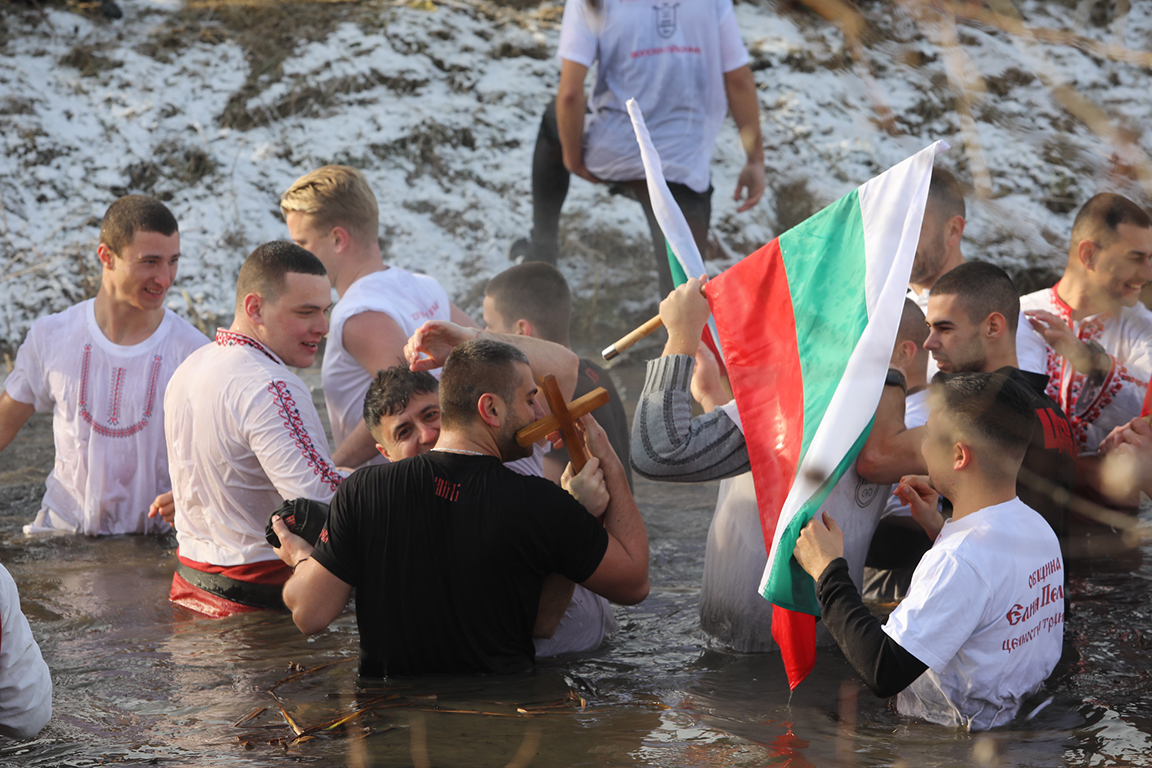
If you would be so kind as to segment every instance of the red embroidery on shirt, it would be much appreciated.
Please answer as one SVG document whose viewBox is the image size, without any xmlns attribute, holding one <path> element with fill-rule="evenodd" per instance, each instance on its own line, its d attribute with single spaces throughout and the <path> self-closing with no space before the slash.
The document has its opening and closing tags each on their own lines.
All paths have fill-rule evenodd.
<svg viewBox="0 0 1152 768">
<path fill-rule="evenodd" d="M 1044 448 L 1048 450 L 1055 449 L 1075 458 L 1076 450 L 1069 423 L 1052 409 L 1048 408 L 1039 408 L 1035 410 L 1043 429 L 1045 442 Z"/>
<path fill-rule="evenodd" d="M 443 498 L 449 501 L 457 501 L 459 496 L 460 483 L 452 483 L 437 477 L 434 480 L 434 492 L 436 496 Z"/>
<path fill-rule="evenodd" d="M 217 329 L 215 341 L 219 346 L 245 346 L 250 347 L 259 351 L 275 362 L 280 362 L 264 346 L 254 339 L 246 335 L 222 329 Z"/>
<path fill-rule="evenodd" d="M 334 492 L 342 480 L 341 476 L 331 467 L 317 451 L 300 415 L 289 387 L 285 381 L 271 381 L 267 389 L 275 398 L 278 411 L 289 434 L 313 471 Z"/>
<path fill-rule="evenodd" d="M 140 421 L 127 427 L 117 427 L 119 419 L 124 376 L 126 369 L 119 367 L 113 368 L 111 392 L 109 402 L 110 426 L 96 422 L 89 408 L 87 383 L 90 367 L 91 344 L 85 344 L 83 353 L 79 399 L 79 409 L 81 416 L 98 435 L 110 438 L 125 438 L 138 433 L 146 426 L 152 414 L 159 371 L 162 360 L 160 355 L 154 355 L 149 374 L 149 383 L 143 416 Z"/>
</svg>

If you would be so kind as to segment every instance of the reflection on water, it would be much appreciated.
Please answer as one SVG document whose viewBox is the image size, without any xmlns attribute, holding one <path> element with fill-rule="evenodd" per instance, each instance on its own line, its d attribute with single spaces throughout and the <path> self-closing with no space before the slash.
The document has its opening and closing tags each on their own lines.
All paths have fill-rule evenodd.
<svg viewBox="0 0 1152 768">
<path fill-rule="evenodd" d="M 348 612 L 317 638 L 301 637 L 286 614 L 246 614 L 222 620 L 202 620 L 166 602 L 175 558 L 172 540 L 148 538 L 23 537 L 19 528 L 35 511 L 40 488 L 30 483 L 0 489 L 0 560 L 11 570 L 55 681 L 54 719 L 38 740 L 26 744 L 0 743 L 0 765 L 34 766 L 125 764 L 279 766 L 290 760 L 322 765 L 489 766 L 757 766 L 1152 765 L 1152 609 L 1148 600 L 1152 550 L 1080 563 L 1068 570 L 1073 609 L 1067 623 L 1069 656 L 1049 686 L 1054 701 L 1031 719 L 983 737 L 903 719 L 863 688 L 840 654 L 822 651 L 815 671 L 791 699 L 778 655 L 735 655 L 709 649 L 698 624 L 697 603 L 707 529 L 717 485 L 673 486 L 637 481 L 637 495 L 652 538 L 652 595 L 640 606 L 616 609 L 620 630 L 597 654 L 542 663 L 535 673 L 509 678 L 435 678 L 378 682 L 358 691 L 354 665 L 358 648 L 354 618 Z M 276 699 L 302 731 L 371 707 L 338 733 L 317 731 L 295 742 Z M 344 661 L 292 679 L 295 671 Z M 234 724 L 261 708 L 267 708 L 238 727 Z"/>
</svg>

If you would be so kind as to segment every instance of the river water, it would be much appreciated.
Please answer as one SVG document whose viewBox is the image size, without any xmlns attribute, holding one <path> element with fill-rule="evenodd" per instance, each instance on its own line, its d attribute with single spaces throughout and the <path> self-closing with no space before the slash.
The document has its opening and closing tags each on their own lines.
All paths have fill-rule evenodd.
<svg viewBox="0 0 1152 768">
<path fill-rule="evenodd" d="M 699 625 L 697 610 L 706 534 L 716 495 L 716 483 L 679 486 L 637 480 L 636 493 L 651 539 L 651 596 L 640 606 L 616 609 L 620 630 L 598 653 L 541 664 L 533 674 L 510 678 L 435 678 L 358 691 L 354 667 L 358 646 L 353 615 L 346 613 L 325 633 L 305 639 L 286 615 L 258 613 L 211 621 L 174 607 L 166 599 L 175 561 L 175 539 L 148 537 L 25 537 L 19 529 L 35 512 L 52 455 L 50 420 L 38 414 L 0 459 L 0 559 L 12 573 L 54 680 L 54 719 L 37 740 L 21 744 L 0 740 L 0 766 L 87 766 L 108 764 L 278 766 L 291 762 L 320 765 L 477 766 L 757 766 L 1152 765 L 1152 611 L 1149 607 L 1152 555 L 1149 546 L 1081 561 L 1069 569 L 1068 658 L 1047 686 L 1054 701 L 1035 716 L 983 737 L 901 718 L 869 693 L 837 652 L 821 651 L 815 670 L 790 698 L 779 654 L 739 655 L 710 649 Z M 642 370 L 633 364 L 614 371 L 624 398 L 632 402 L 642 382 Z M 301 731 L 361 712 L 344 726 L 294 739 L 285 712 Z"/>
</svg>

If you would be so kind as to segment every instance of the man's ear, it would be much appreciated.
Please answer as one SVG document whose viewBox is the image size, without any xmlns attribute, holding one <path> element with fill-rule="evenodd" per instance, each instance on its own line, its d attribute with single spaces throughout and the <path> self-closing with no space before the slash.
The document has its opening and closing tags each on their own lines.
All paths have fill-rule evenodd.
<svg viewBox="0 0 1152 768">
<path fill-rule="evenodd" d="M 350 240 L 348 233 L 343 227 L 336 226 L 330 231 L 329 235 L 333 240 L 334 249 L 337 253 L 341 253 L 348 247 Z"/>
<path fill-rule="evenodd" d="M 375 446 L 376 450 L 385 458 L 391 461 L 391 458 L 388 453 L 385 447 L 381 443 L 376 443 Z"/>
<path fill-rule="evenodd" d="M 962 237 L 966 222 L 963 216 L 956 215 L 951 217 L 945 224 L 945 241 L 948 246 L 954 246 L 958 245 Z"/>
<path fill-rule="evenodd" d="M 244 297 L 243 306 L 247 318 L 254 323 L 263 325 L 262 314 L 263 303 L 262 298 L 259 294 L 249 293 Z"/>
<path fill-rule="evenodd" d="M 917 354 L 920 348 L 914 341 L 906 339 L 898 343 L 895 348 L 890 361 L 891 367 L 895 367 L 904 370 Z"/>
<path fill-rule="evenodd" d="M 107 245 L 103 243 L 99 243 L 97 254 L 103 268 L 107 269 L 111 269 L 115 256 L 115 252 Z"/>
<path fill-rule="evenodd" d="M 1097 247 L 1095 243 L 1087 239 L 1080 241 L 1077 247 L 1077 257 L 1082 267 L 1086 270 L 1094 269 L 1095 264 L 1095 258 Z"/>
<path fill-rule="evenodd" d="M 501 425 L 504 407 L 502 400 L 492 393 L 483 393 L 477 403 L 477 410 L 478 414 L 485 424 L 493 428 L 499 428 Z"/>
<path fill-rule="evenodd" d="M 515 335 L 521 335 L 530 337 L 534 337 L 533 326 L 529 320 L 523 318 L 516 320 L 515 329 Z"/>
<path fill-rule="evenodd" d="M 992 339 L 997 339 L 1003 336 L 1008 330 L 1008 324 L 1006 319 L 1000 312 L 992 312 L 985 320 L 985 334 Z"/>
<path fill-rule="evenodd" d="M 953 467 L 954 471 L 959 471 L 971 466 L 973 459 L 973 455 L 972 448 L 966 444 L 961 442 L 956 442 L 953 446 Z"/>
</svg>

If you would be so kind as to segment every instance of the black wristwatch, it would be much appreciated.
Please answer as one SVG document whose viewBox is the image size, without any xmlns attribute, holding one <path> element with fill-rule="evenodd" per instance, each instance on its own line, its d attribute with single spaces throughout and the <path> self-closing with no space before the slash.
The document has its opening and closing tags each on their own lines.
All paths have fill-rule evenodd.
<svg viewBox="0 0 1152 768">
<path fill-rule="evenodd" d="M 895 386 L 900 387 L 905 394 L 907 393 L 907 384 L 905 375 L 900 370 L 893 368 L 889 368 L 885 380 L 885 386 Z"/>
</svg>

